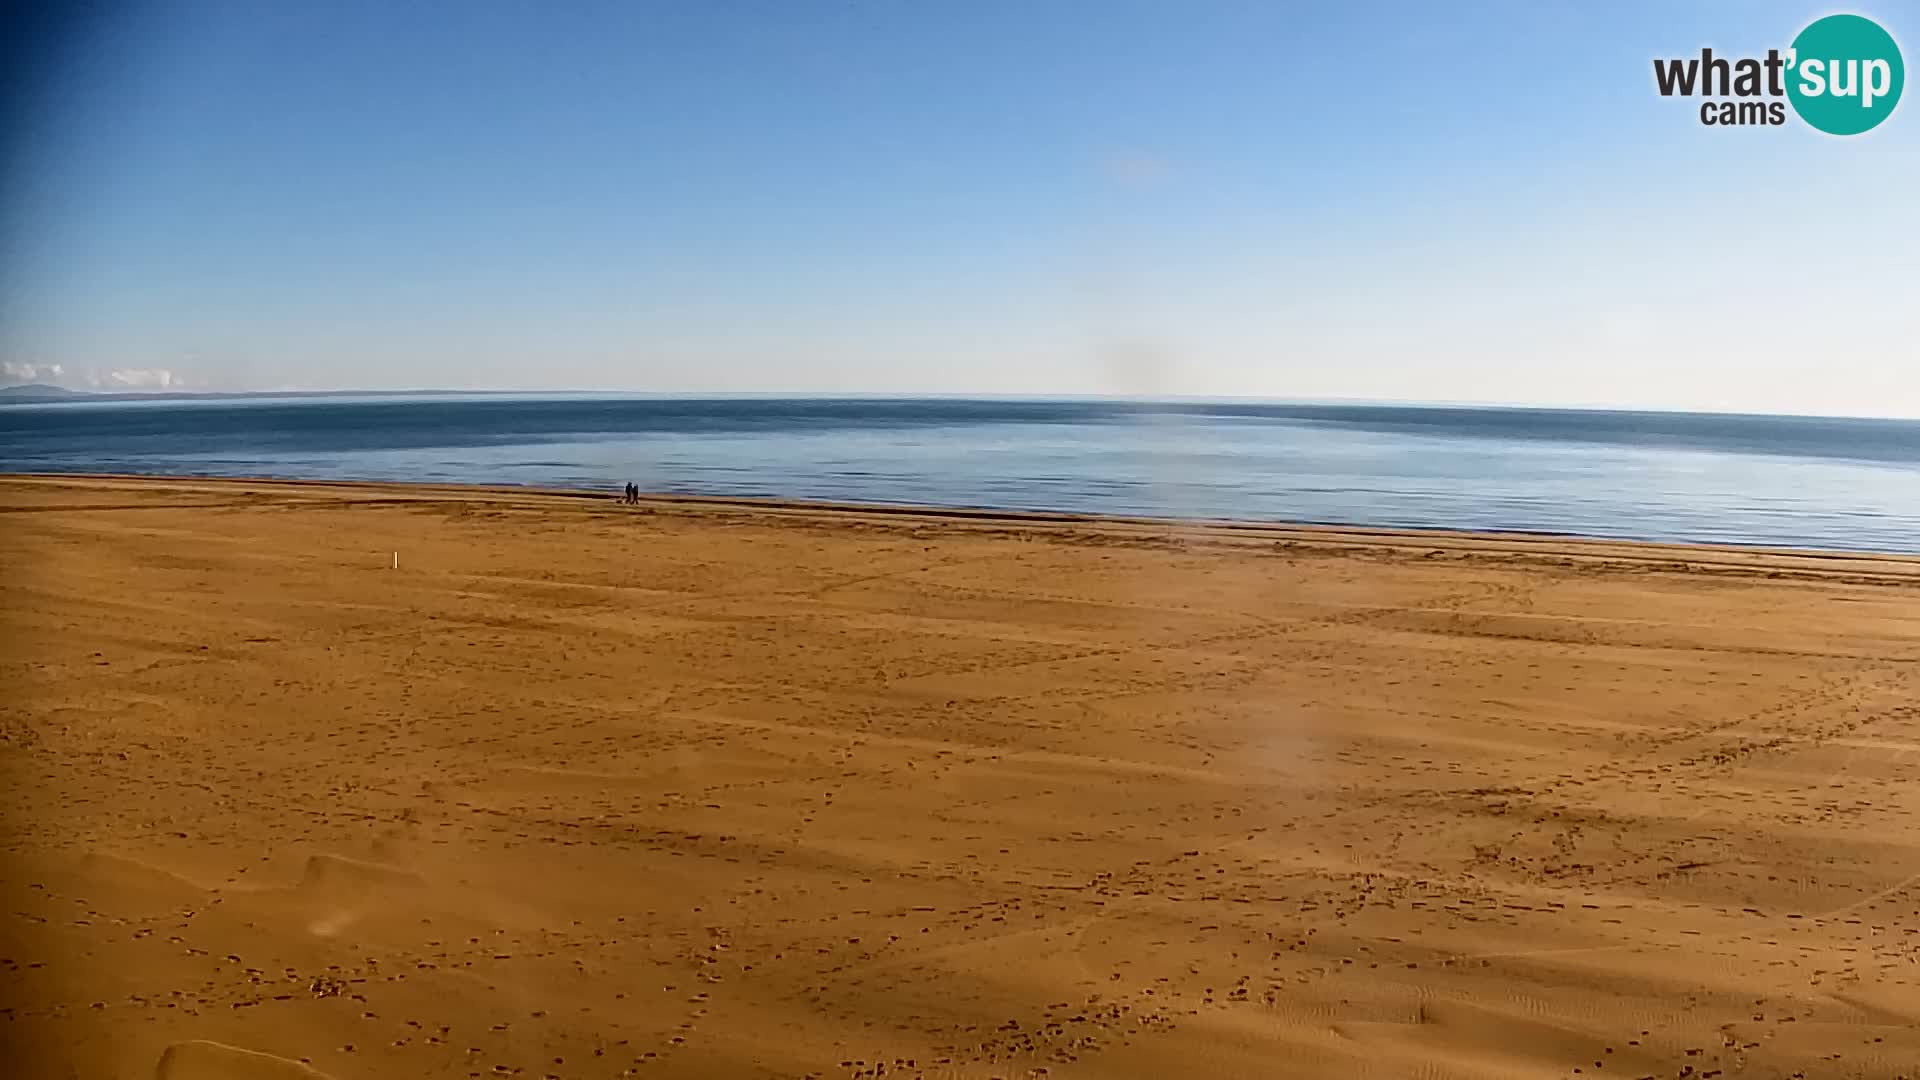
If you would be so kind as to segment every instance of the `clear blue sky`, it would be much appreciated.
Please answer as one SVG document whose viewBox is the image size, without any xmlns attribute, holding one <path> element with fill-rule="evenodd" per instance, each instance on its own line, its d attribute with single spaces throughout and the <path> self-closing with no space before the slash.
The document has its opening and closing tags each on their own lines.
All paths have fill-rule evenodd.
<svg viewBox="0 0 1920 1080">
<path fill-rule="evenodd" d="M 0 184 L 0 355 L 10 376 L 89 384 L 171 383 L 207 389 L 416 387 L 681 391 L 1120 393 L 1342 397 L 1920 415 L 1920 100 L 1865 137 L 1836 140 L 1805 128 L 1702 128 L 1694 103 L 1654 94 L 1651 58 L 1781 47 L 1827 8 L 1791 3 L 1306 4 L 1248 2 L 501 2 L 272 4 L 238 1 L 140 5 L 90 21 L 42 61 L 9 127 Z M 1854 10 L 1880 20 L 1920 62 L 1920 5 L 1882 0 Z"/>
</svg>

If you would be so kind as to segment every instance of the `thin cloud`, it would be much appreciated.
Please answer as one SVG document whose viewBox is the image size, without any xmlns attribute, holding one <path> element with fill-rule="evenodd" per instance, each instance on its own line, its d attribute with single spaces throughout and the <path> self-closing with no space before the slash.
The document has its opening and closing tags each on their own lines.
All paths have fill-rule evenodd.
<svg viewBox="0 0 1920 1080">
<path fill-rule="evenodd" d="M 162 390 L 180 387 L 181 379 L 169 369 L 149 368 L 120 368 L 89 373 L 87 381 L 94 388 L 112 390 Z"/>
<path fill-rule="evenodd" d="M 1160 183 L 1171 174 L 1172 168 L 1167 159 L 1150 153 L 1138 152 L 1129 152 L 1110 155 L 1101 161 L 1101 174 L 1110 180 L 1131 187 L 1149 187 Z"/>
<path fill-rule="evenodd" d="M 63 365 L 57 364 L 38 364 L 10 361 L 0 361 L 0 381 L 22 384 L 47 383 L 58 383 L 64 373 Z"/>
</svg>

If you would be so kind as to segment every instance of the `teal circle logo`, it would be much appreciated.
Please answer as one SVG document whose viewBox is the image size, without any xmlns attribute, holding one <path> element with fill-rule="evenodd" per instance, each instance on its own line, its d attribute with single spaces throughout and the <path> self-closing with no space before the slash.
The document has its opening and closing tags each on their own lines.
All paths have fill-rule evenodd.
<svg viewBox="0 0 1920 1080">
<path fill-rule="evenodd" d="M 1792 42 L 1787 93 L 1793 108 L 1806 123 L 1825 133 L 1843 136 L 1864 133 L 1881 123 L 1897 107 L 1904 84 L 1904 65 L 1897 44 L 1885 29 L 1868 19 L 1851 13 L 1823 17 L 1804 28 Z"/>
</svg>

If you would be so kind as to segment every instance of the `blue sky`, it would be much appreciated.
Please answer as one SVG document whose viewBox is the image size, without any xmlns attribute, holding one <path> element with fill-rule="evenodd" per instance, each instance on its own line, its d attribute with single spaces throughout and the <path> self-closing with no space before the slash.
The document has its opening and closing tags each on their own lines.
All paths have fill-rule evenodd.
<svg viewBox="0 0 1920 1080">
<path fill-rule="evenodd" d="M 1328 4 L 1123 2 L 343 3 L 153 3 L 91 20 L 45 57 L 8 133 L 0 185 L 0 355 L 12 380 L 229 389 L 464 388 L 854 392 L 1145 393 L 1486 401 L 1920 416 L 1920 105 L 1908 102 L 1874 133 L 1838 140 L 1801 126 L 1717 129 L 1700 126 L 1696 104 L 1654 94 L 1654 56 L 1763 54 L 1830 9 L 1783 3 Z M 1888 26 L 1914 61 L 1920 5 L 1849 7 Z"/>
</svg>

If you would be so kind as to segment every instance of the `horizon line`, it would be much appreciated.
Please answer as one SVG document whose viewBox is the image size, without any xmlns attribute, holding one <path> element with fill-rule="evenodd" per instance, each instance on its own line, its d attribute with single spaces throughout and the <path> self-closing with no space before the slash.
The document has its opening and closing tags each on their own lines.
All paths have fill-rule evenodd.
<svg viewBox="0 0 1920 1080">
<path fill-rule="evenodd" d="M 0 385 L 0 406 L 250 399 L 489 397 L 568 399 L 619 398 L 649 400 L 917 400 L 1046 402 L 1059 401 L 1200 404 L 1505 410 L 1731 416 L 1920 422 L 1920 416 L 1885 414 L 1851 414 L 1613 405 L 1535 403 L 1484 400 L 1341 397 L 1298 398 L 1264 395 L 1144 395 L 1077 393 L 745 391 L 658 391 L 607 389 L 288 389 L 232 391 L 206 390 L 78 390 L 44 383 Z"/>
</svg>

